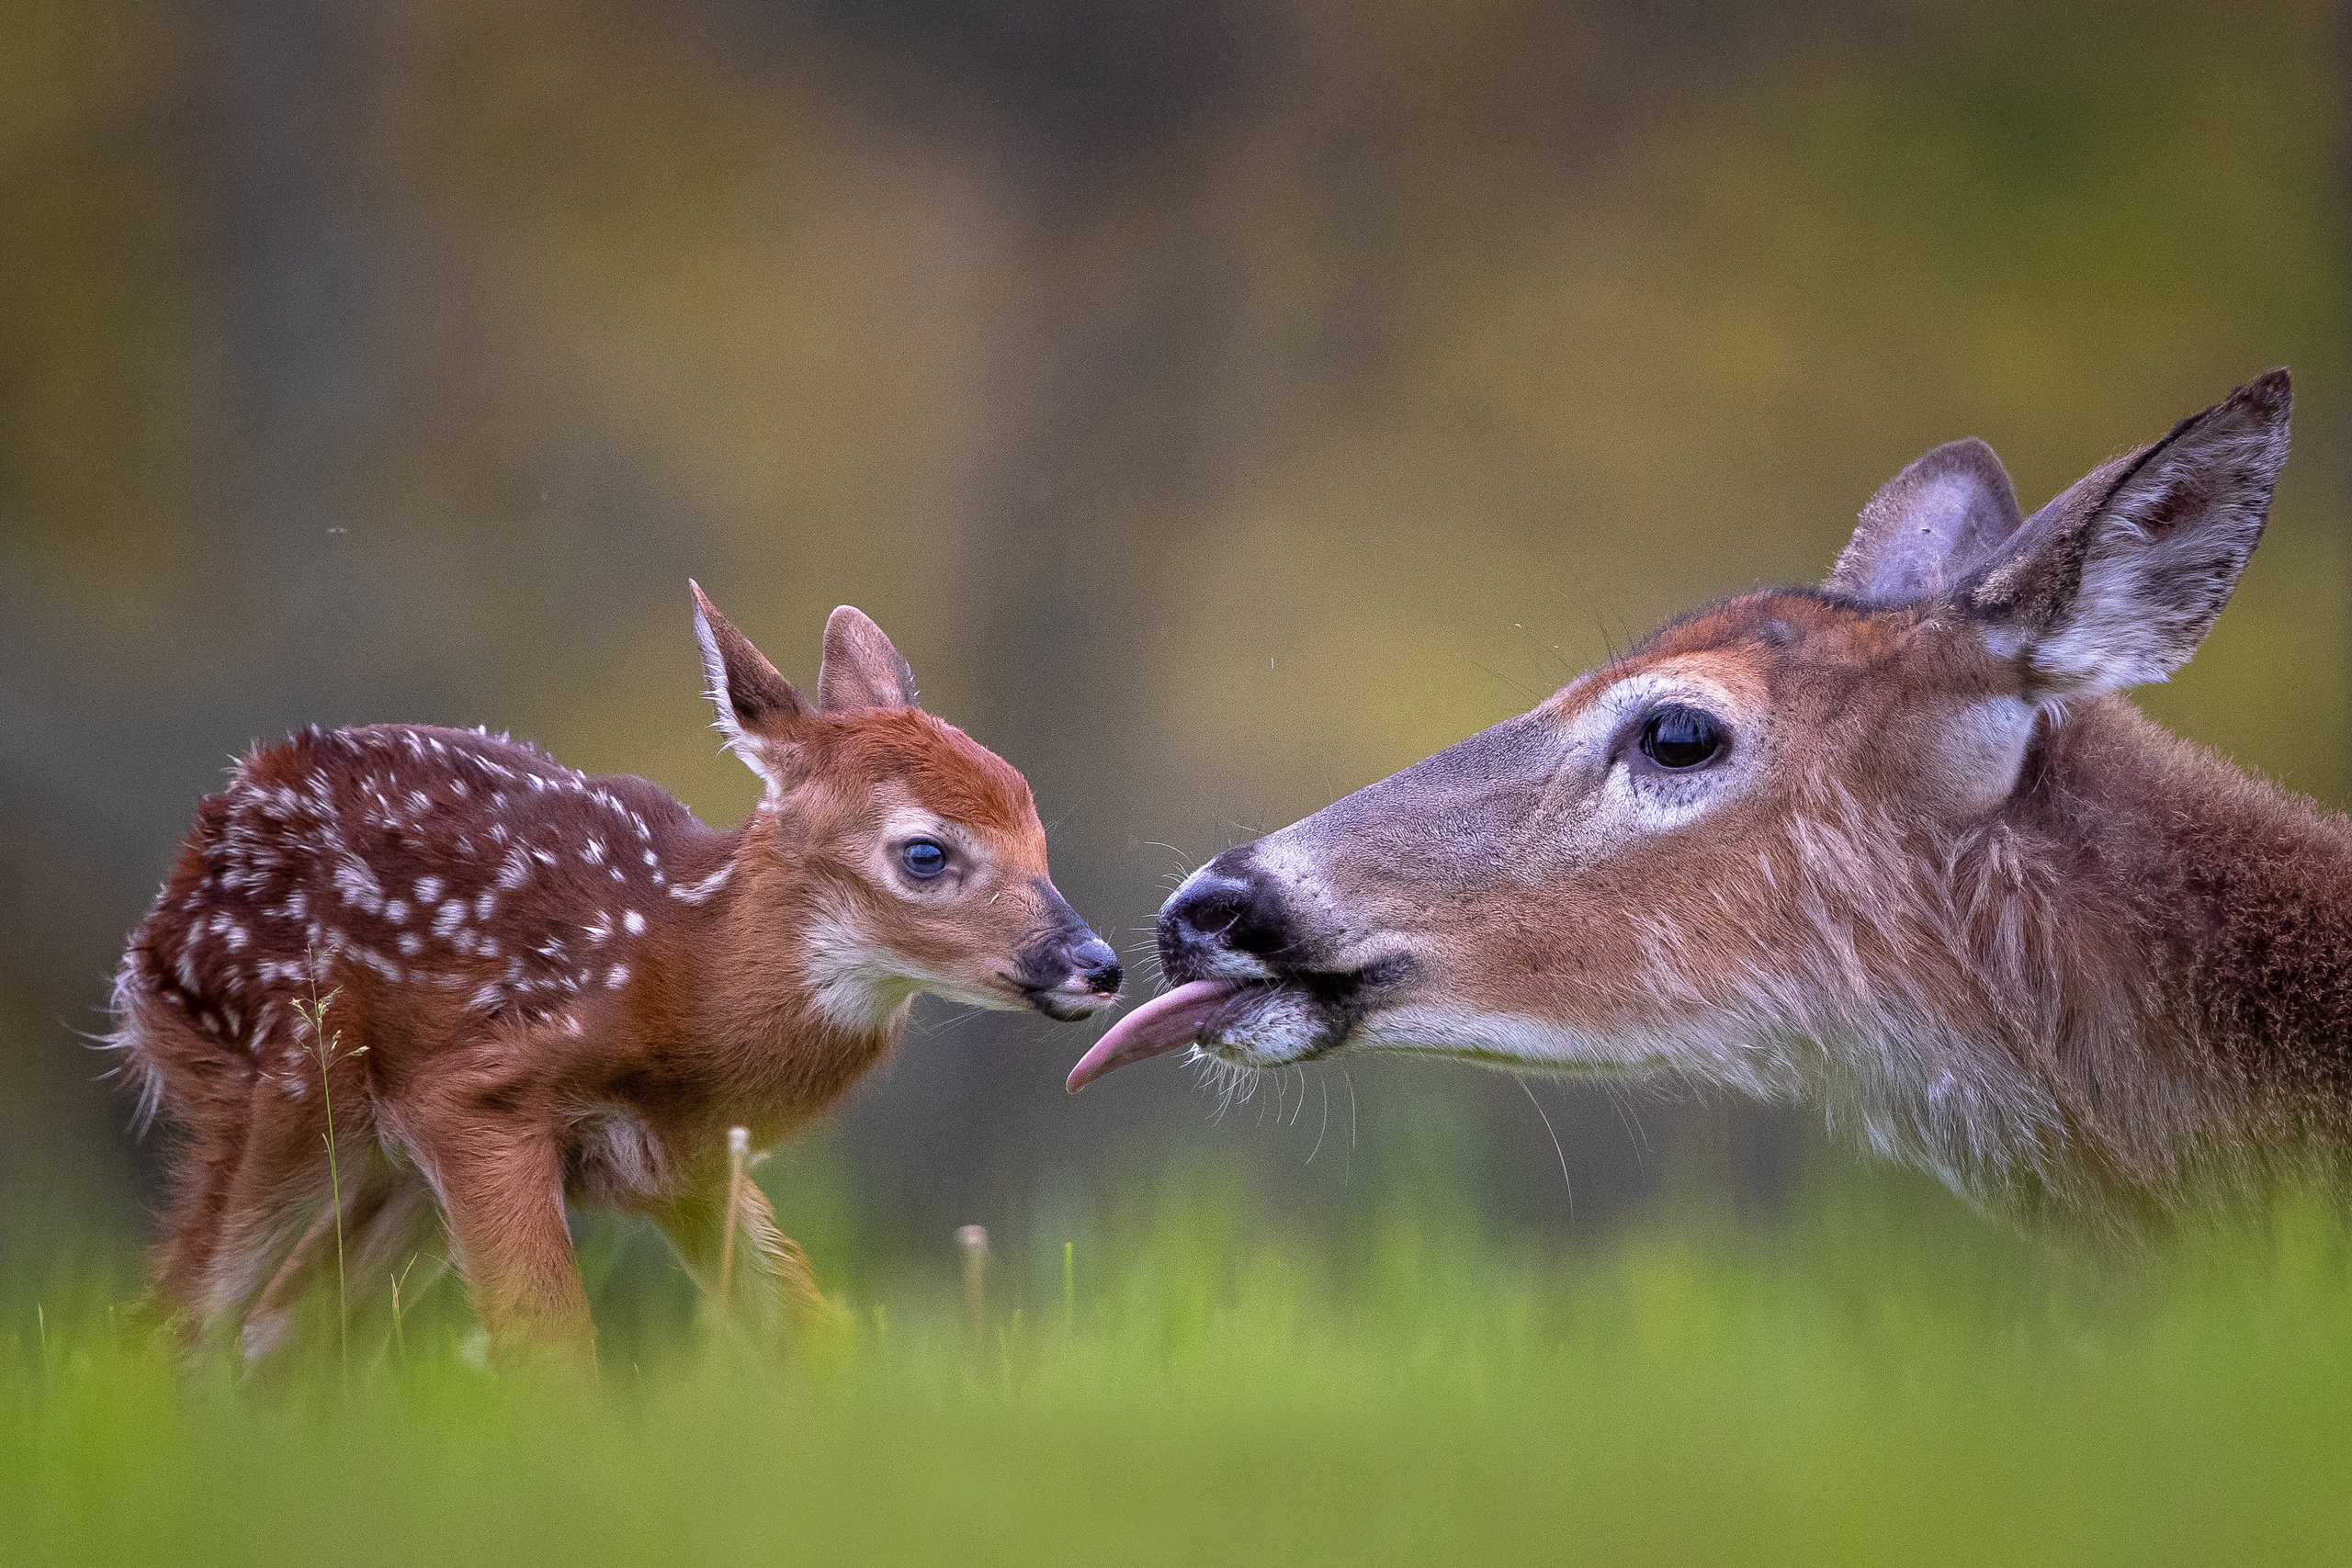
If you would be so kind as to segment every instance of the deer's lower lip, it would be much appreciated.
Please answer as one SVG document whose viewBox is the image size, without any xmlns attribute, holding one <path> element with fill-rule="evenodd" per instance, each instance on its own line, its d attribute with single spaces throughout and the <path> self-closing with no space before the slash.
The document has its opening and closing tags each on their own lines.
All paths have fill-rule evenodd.
<svg viewBox="0 0 2352 1568">
<path fill-rule="evenodd" d="M 1061 987 L 1044 988 L 1020 987 L 1020 995 L 1028 1005 L 1044 1015 L 1057 1021 L 1077 1021 L 1086 1019 L 1117 999 L 1115 994 L 1071 990 Z"/>
</svg>

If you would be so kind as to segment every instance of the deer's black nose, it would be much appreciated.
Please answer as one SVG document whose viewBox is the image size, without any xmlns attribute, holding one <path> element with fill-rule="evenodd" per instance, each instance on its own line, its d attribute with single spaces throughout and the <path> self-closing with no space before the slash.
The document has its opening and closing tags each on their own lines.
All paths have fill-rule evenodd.
<svg viewBox="0 0 2352 1568">
<path fill-rule="evenodd" d="M 1115 952 L 1107 942 L 1090 933 L 1088 939 L 1069 952 L 1069 962 L 1071 973 L 1086 983 L 1090 990 L 1098 995 L 1114 995 L 1123 985 L 1124 972 Z"/>
<path fill-rule="evenodd" d="M 1170 981 L 1209 977 L 1223 971 L 1218 960 L 1235 953 L 1277 964 L 1292 945 L 1291 922 L 1279 888 L 1255 870 L 1246 848 L 1224 853 L 1187 882 L 1163 908 L 1158 925 L 1164 967 Z"/>
</svg>

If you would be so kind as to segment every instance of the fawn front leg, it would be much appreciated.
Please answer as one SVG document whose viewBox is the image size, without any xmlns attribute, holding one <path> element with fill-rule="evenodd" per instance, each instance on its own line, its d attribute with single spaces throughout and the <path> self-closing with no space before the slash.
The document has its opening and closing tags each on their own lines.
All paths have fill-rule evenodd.
<svg viewBox="0 0 2352 1568">
<path fill-rule="evenodd" d="M 538 1127 L 474 1120 L 447 1137 L 420 1140 L 473 1309 L 501 1358 L 538 1348 L 594 1368 L 594 1332 L 565 1218 L 562 1151 L 555 1139 Z"/>
<path fill-rule="evenodd" d="M 723 1175 L 709 1185 L 696 1188 L 659 1217 L 659 1223 L 706 1299 L 729 1320 L 744 1324 L 763 1337 L 777 1334 L 788 1326 L 823 1322 L 832 1314 L 798 1245 L 782 1233 L 764 1192 L 746 1176 L 735 1185 L 732 1214 L 729 1208 L 729 1183 Z"/>
</svg>

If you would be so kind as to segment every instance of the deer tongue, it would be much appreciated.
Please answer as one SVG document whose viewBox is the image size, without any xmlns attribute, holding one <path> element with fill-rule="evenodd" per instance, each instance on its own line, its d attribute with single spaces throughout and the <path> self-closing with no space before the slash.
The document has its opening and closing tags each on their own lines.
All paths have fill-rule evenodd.
<svg viewBox="0 0 2352 1568">
<path fill-rule="evenodd" d="M 1150 1000 L 1118 1021 L 1083 1055 L 1067 1079 L 1068 1092 L 1074 1094 L 1090 1082 L 1120 1066 L 1194 1043 L 1213 1010 L 1238 987 L 1229 981 L 1202 980 L 1184 984 Z"/>
</svg>

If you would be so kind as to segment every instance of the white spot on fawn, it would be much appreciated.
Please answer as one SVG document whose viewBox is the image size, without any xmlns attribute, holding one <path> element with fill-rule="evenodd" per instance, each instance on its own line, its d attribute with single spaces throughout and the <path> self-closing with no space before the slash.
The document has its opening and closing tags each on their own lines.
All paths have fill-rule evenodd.
<svg viewBox="0 0 2352 1568">
<path fill-rule="evenodd" d="M 642 935 L 646 929 L 646 919 L 640 912 L 631 908 L 624 913 L 623 921 L 625 927 L 631 935 Z"/>
<path fill-rule="evenodd" d="M 697 883 L 685 886 L 673 886 L 668 889 L 672 897 L 691 905 L 700 905 L 707 902 L 723 887 L 730 877 L 734 869 L 734 863 L 730 861 Z"/>
<path fill-rule="evenodd" d="M 368 867 L 356 858 L 346 855 L 337 862 L 333 880 L 346 904 L 356 905 L 373 912 L 381 908 L 382 891 Z"/>
</svg>

